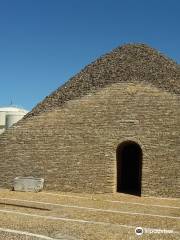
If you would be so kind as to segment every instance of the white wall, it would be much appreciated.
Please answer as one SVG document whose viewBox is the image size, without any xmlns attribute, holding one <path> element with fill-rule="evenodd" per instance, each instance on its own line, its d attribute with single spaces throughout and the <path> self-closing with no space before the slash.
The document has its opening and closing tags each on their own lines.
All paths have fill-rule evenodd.
<svg viewBox="0 0 180 240">
<path fill-rule="evenodd" d="M 6 108 L 0 108 L 0 134 L 2 134 L 6 129 L 10 127 L 15 123 L 22 119 L 24 115 L 25 115 L 29 112 L 23 109 L 19 109 L 14 107 L 8 107 Z"/>
</svg>

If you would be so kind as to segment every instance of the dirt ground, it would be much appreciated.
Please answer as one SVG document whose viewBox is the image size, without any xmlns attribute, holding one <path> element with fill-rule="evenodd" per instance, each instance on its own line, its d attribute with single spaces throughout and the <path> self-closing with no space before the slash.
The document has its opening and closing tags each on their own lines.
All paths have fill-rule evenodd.
<svg viewBox="0 0 180 240">
<path fill-rule="evenodd" d="M 168 199 L 144 197 L 138 197 L 119 193 L 115 194 L 101 194 L 95 195 L 66 193 L 58 192 L 50 192 L 30 193 L 18 192 L 0 189 L 0 239 L 14 240 L 15 239 L 30 240 L 45 239 L 50 240 L 54 239 L 73 240 L 110 240 L 153 239 L 173 240 L 180 239 L 180 199 Z M 143 235 L 138 235 L 134 232 L 137 227 L 141 227 L 143 231 Z"/>
</svg>

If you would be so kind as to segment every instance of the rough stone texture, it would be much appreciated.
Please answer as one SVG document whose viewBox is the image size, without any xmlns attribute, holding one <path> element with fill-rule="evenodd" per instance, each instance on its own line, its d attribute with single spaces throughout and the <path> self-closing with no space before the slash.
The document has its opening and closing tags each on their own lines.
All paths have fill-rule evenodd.
<svg viewBox="0 0 180 240">
<path fill-rule="evenodd" d="M 180 197 L 180 191 L 179 187 L 180 181 L 179 171 L 180 163 L 179 134 L 180 118 L 179 89 L 180 70 L 177 64 L 144 45 L 126 45 L 113 51 L 88 66 L 63 86 L 35 107 L 31 113 L 0 136 L 0 187 L 10 187 L 15 176 L 28 176 L 41 177 L 45 179 L 45 188 L 64 191 L 105 193 L 106 192 L 116 192 L 116 150 L 118 145 L 124 141 L 133 140 L 141 146 L 143 155 L 142 174 L 142 195 L 147 195 L 169 197 Z"/>
<path fill-rule="evenodd" d="M 42 112 L 49 111 L 59 107 L 69 100 L 78 99 L 87 94 L 92 92 L 97 89 L 102 88 L 113 83 L 134 81 L 132 82 L 143 82 L 150 83 L 157 87 L 179 94 L 180 92 L 180 68 L 176 63 L 156 51 L 155 49 L 151 48 L 144 44 L 129 44 L 122 46 L 115 49 L 111 52 L 103 56 L 84 68 L 82 71 L 68 81 L 35 107 L 31 112 L 27 114 L 25 118 L 34 116 Z"/>
<path fill-rule="evenodd" d="M 141 146 L 143 153 L 142 186 L 142 195 L 148 195 L 170 197 L 179 197 L 179 151 L 178 147 L 179 135 L 179 96 L 159 89 L 148 84 L 124 83 L 117 83 L 85 96 L 78 100 L 68 101 L 63 108 L 50 112 L 41 114 L 35 117 L 27 119 L 22 124 L 15 126 L 2 135 L 0 143 L 0 149 L 4 149 L 0 153 L 0 186 L 5 187 L 9 187 L 13 178 L 18 175 L 41 177 L 45 179 L 45 188 L 64 191 L 85 192 L 116 192 L 116 149 L 119 144 L 126 140 L 132 140 L 136 142 Z"/>
</svg>

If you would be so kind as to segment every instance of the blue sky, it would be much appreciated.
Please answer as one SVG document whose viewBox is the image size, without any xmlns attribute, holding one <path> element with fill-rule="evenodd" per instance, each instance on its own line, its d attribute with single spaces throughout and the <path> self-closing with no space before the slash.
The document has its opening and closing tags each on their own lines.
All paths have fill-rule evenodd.
<svg viewBox="0 0 180 240">
<path fill-rule="evenodd" d="M 101 55 L 124 43 L 143 42 L 159 50 L 180 63 L 180 0 L 115 0 L 0 0 L 0 89 L 0 106 L 5 106 L 9 105 L 12 99 L 13 104 L 24 107 L 29 110 L 33 107 L 46 96 L 66 81 L 83 67 Z"/>
</svg>

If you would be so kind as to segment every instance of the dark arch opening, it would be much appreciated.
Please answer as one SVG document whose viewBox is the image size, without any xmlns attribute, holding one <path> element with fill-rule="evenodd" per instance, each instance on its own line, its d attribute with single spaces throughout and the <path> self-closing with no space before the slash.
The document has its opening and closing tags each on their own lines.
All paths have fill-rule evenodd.
<svg viewBox="0 0 180 240">
<path fill-rule="evenodd" d="M 136 195 L 141 195 L 141 185 L 142 165 L 142 151 L 140 145 L 135 142 L 131 141 L 126 141 L 122 143 L 117 147 L 116 155 L 117 153 L 117 192 L 121 192 Z"/>
</svg>

